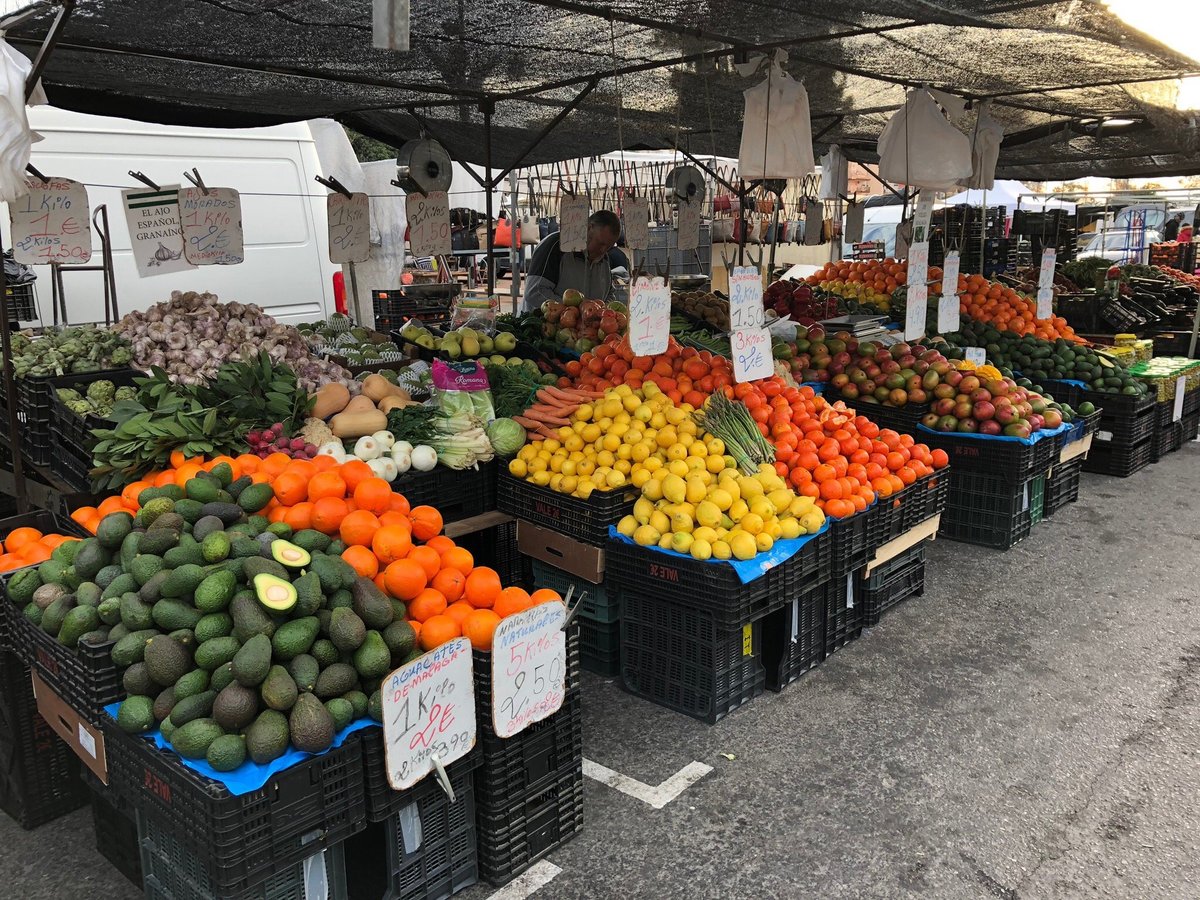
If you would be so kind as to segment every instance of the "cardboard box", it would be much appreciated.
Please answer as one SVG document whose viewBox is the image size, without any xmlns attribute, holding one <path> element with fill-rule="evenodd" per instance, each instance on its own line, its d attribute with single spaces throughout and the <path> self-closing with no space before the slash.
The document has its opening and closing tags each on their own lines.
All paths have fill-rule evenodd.
<svg viewBox="0 0 1200 900">
<path fill-rule="evenodd" d="M 103 731 L 91 724 L 79 713 L 71 707 L 38 677 L 35 669 L 31 676 L 38 711 L 47 722 L 96 776 L 107 786 L 108 780 Z"/>
<path fill-rule="evenodd" d="M 518 519 L 517 528 L 517 546 L 519 552 L 594 584 L 600 584 L 604 581 L 605 549 L 577 541 L 549 529 L 542 528 Z"/>
<path fill-rule="evenodd" d="M 1082 457 L 1086 458 L 1087 454 L 1091 447 L 1095 433 L 1089 433 L 1082 438 L 1069 444 L 1060 451 L 1060 457 L 1059 462 L 1064 463 L 1077 458 Z"/>
</svg>

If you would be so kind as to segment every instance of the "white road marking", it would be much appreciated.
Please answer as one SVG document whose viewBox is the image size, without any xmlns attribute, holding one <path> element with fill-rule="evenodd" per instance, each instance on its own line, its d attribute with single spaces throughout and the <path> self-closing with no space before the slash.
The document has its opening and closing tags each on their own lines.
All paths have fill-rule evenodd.
<svg viewBox="0 0 1200 900">
<path fill-rule="evenodd" d="M 650 786 L 585 758 L 583 762 L 583 775 L 646 803 L 655 809 L 661 809 L 676 798 L 686 789 L 712 771 L 712 767 L 697 761 L 693 761 L 657 786 Z"/>
<path fill-rule="evenodd" d="M 547 884 L 561 873 L 562 869 L 547 860 L 541 860 L 508 884 L 489 896 L 488 900 L 523 900 L 531 895 Z"/>
</svg>

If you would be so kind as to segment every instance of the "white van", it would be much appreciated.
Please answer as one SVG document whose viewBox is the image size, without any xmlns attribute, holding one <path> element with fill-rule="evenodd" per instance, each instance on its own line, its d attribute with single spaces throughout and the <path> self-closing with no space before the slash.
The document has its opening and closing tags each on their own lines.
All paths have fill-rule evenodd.
<svg viewBox="0 0 1200 900">
<path fill-rule="evenodd" d="M 327 260 L 326 190 L 313 179 L 324 172 L 317 148 L 316 123 L 303 122 L 253 129 L 190 128 L 87 115 L 44 106 L 30 108 L 30 125 L 45 138 L 33 146 L 31 163 L 44 175 L 69 177 L 86 184 L 92 211 L 106 203 L 113 251 L 118 308 L 121 314 L 167 299 L 173 290 L 209 291 L 224 299 L 258 304 L 283 321 L 293 323 L 320 319 L 334 311 L 333 275 L 341 269 Z M 234 266 L 212 265 L 178 273 L 140 277 L 134 265 L 120 191 L 141 186 L 127 172 L 139 171 L 159 185 L 189 185 L 181 173 L 197 168 L 207 186 L 233 187 L 241 192 L 246 261 Z M 104 321 L 102 273 L 72 272 L 64 265 L 63 284 L 70 323 Z M 50 267 L 37 266 L 36 292 L 41 323 L 53 322 Z M 92 265 L 101 263 L 99 238 L 93 233 Z M 3 215 L 4 248 L 9 249 L 8 216 Z"/>
</svg>

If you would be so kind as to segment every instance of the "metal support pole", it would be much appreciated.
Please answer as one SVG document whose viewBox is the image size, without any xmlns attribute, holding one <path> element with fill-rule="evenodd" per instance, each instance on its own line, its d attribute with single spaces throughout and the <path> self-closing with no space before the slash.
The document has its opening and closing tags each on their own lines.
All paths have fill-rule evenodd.
<svg viewBox="0 0 1200 900">
<path fill-rule="evenodd" d="M 523 249 L 521 245 L 521 220 L 518 215 L 518 179 L 515 169 L 510 169 L 509 173 L 511 226 L 510 257 L 512 314 L 517 315 L 523 255 Z"/>
<path fill-rule="evenodd" d="M 495 293 L 496 277 L 494 255 L 493 198 L 493 188 L 495 184 L 492 174 L 492 115 L 493 107 L 491 103 L 481 104 L 484 122 L 484 165 L 486 232 L 486 250 L 488 289 L 489 296 Z"/>
<path fill-rule="evenodd" d="M 32 66 L 25 85 L 25 97 L 27 101 L 31 96 L 43 71 L 51 53 L 61 37 L 66 21 L 74 10 L 77 0 L 63 0 L 62 5 L 59 9 L 33 61 Z"/>
<path fill-rule="evenodd" d="M 354 319 L 357 325 L 363 325 L 366 320 L 363 312 L 361 299 L 359 295 L 356 273 L 356 267 L 354 262 L 350 261 L 348 264 L 353 302 Z"/>
<path fill-rule="evenodd" d="M 738 266 L 744 266 L 745 245 L 748 225 L 746 203 L 746 185 L 744 180 L 739 179 L 739 184 L 738 188 L 739 196 L 739 209 L 738 214 L 740 218 L 740 224 L 738 240 Z"/>
</svg>

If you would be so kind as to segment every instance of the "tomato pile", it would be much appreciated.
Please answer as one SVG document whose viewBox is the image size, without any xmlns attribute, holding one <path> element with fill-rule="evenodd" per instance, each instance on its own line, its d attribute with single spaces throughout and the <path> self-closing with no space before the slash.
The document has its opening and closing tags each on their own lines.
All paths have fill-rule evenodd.
<svg viewBox="0 0 1200 900">
<path fill-rule="evenodd" d="M 653 357 L 634 356 L 627 337 L 611 336 L 591 351 L 582 354 L 580 360 L 566 363 L 569 378 L 560 379 L 560 386 L 579 386 L 602 390 L 625 383 L 636 390 L 646 383 L 654 383 L 676 404 L 686 403 L 697 408 L 715 391 L 733 384 L 732 366 L 724 357 L 681 345 L 671 336 L 665 352 Z"/>
</svg>

